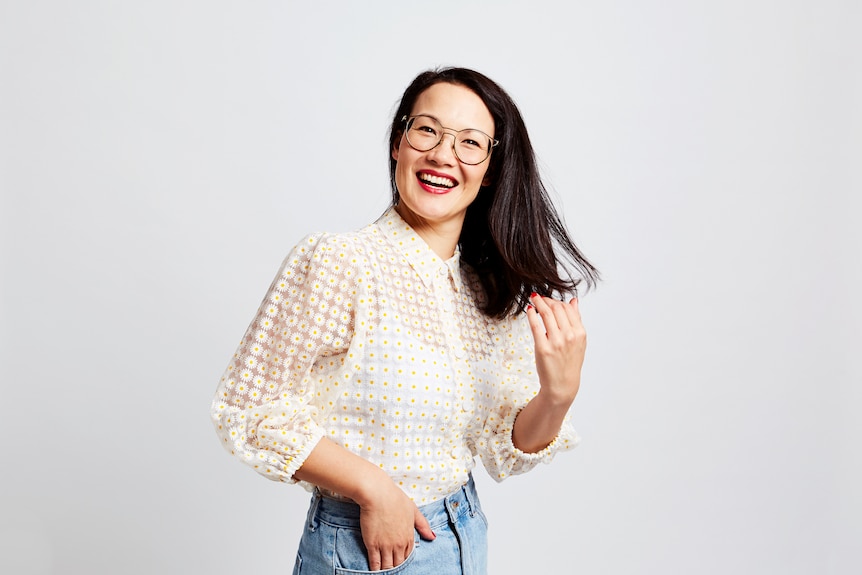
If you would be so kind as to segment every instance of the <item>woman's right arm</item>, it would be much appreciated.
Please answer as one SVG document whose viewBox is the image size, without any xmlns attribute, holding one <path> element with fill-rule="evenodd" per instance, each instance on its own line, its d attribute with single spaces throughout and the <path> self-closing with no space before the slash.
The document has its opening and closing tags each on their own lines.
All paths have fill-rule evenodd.
<svg viewBox="0 0 862 575">
<path fill-rule="evenodd" d="M 367 301 L 367 284 L 357 280 L 359 262 L 345 238 L 310 235 L 289 253 L 223 376 L 212 405 L 213 423 L 227 450 L 268 478 L 286 482 L 305 481 L 353 499 L 361 506 L 361 527 L 372 570 L 399 565 L 414 544 L 414 525 L 424 538 L 433 539 L 433 534 L 415 505 L 382 469 L 325 438 L 329 413 L 336 401 L 339 382 L 348 383 L 354 367 L 337 359 L 350 356 L 354 363 L 361 361 L 361 345 L 353 347 L 357 313 L 365 314 L 360 302 Z"/>
<path fill-rule="evenodd" d="M 401 564 L 411 552 L 414 544 L 414 527 L 423 539 L 433 540 L 435 536 L 426 519 L 416 506 L 382 469 L 324 437 L 314 448 L 294 477 L 350 498 L 360 506 L 360 529 L 368 553 L 369 569 L 374 570 L 389 569 Z"/>
</svg>

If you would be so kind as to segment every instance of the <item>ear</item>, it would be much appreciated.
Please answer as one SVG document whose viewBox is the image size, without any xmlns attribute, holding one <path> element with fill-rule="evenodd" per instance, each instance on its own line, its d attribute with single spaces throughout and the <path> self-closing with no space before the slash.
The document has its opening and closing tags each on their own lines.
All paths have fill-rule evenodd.
<svg viewBox="0 0 862 575">
<path fill-rule="evenodd" d="M 486 174 L 481 183 L 482 188 L 483 187 L 487 187 L 491 185 L 492 181 L 491 176 L 486 173 Z"/>
</svg>

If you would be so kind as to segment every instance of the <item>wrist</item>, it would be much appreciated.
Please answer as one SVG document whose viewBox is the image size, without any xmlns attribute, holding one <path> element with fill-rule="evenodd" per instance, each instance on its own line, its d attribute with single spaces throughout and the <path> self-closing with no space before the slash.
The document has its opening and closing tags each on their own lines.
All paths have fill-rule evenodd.
<svg viewBox="0 0 862 575">
<path fill-rule="evenodd" d="M 362 508 L 366 508 L 385 497 L 385 493 L 392 488 L 394 484 L 389 476 L 381 468 L 371 465 L 358 479 L 355 484 L 354 493 L 348 496 Z"/>
<path fill-rule="evenodd" d="M 564 390 L 552 390 L 542 386 L 539 391 L 532 401 L 542 406 L 543 410 L 547 410 L 551 412 L 567 412 L 577 395 L 578 388 L 575 385 L 574 389 Z"/>
</svg>

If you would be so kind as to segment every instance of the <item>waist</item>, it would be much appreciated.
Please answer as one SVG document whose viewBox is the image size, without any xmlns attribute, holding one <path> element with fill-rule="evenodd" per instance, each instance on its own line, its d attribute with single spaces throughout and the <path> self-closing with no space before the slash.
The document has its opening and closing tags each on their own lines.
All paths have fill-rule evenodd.
<svg viewBox="0 0 862 575">
<path fill-rule="evenodd" d="M 467 446 L 459 444 L 451 447 L 451 451 L 445 450 L 439 450 L 438 454 L 439 458 L 429 462 L 426 468 L 431 467 L 436 473 L 427 472 L 423 475 L 416 475 L 415 470 L 426 462 L 408 462 L 406 468 L 402 465 L 403 461 L 397 461 L 400 467 L 405 469 L 396 471 L 385 464 L 375 460 L 371 463 L 379 464 L 385 469 L 392 480 L 419 506 L 438 501 L 457 491 L 471 480 L 471 471 L 475 464 L 473 454 Z M 331 499 L 355 503 L 352 499 L 338 493 L 319 488 L 311 485 L 310 488 L 319 492 L 323 496 Z M 409 470 L 412 463 L 414 471 Z"/>
<path fill-rule="evenodd" d="M 467 483 L 454 492 L 434 502 L 419 506 L 419 510 L 425 516 L 432 528 L 447 523 L 452 518 L 465 514 L 475 515 L 480 509 L 478 496 L 473 479 L 470 473 Z M 340 527 L 360 529 L 360 508 L 358 504 L 344 497 L 334 498 L 316 488 L 312 500 L 313 513 L 318 520 Z"/>
</svg>

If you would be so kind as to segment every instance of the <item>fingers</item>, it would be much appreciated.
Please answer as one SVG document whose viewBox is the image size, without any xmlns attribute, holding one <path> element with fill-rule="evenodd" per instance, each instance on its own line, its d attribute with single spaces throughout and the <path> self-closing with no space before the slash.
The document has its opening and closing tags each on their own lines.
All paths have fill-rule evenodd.
<svg viewBox="0 0 862 575">
<path fill-rule="evenodd" d="M 360 506 L 360 528 L 367 555 L 369 568 L 373 571 L 387 570 L 402 564 L 412 551 L 416 540 L 417 528 L 427 539 L 433 539 L 434 535 L 425 519 L 416 506 L 399 487 L 390 480 L 372 484 L 378 489 L 372 489 L 369 494 Z"/>
<path fill-rule="evenodd" d="M 436 537 L 427 520 L 418 508 L 415 509 L 415 518 L 414 525 L 421 538 L 429 541 L 435 539 Z"/>
<path fill-rule="evenodd" d="M 536 341 L 556 338 L 559 334 L 565 336 L 573 331 L 579 331 L 583 330 L 579 311 L 577 298 L 572 298 L 568 304 L 551 298 L 540 296 L 534 293 L 529 300 L 533 303 L 527 309 L 528 319 Z"/>
<path fill-rule="evenodd" d="M 530 298 L 534 310 L 540 317 L 545 327 L 545 331 L 549 334 L 554 330 L 559 329 L 559 326 L 556 315 L 550 304 L 556 303 L 552 299 L 542 297 L 534 292 Z"/>
<path fill-rule="evenodd" d="M 406 547 L 380 548 L 382 547 L 368 548 L 368 553 L 369 567 L 372 571 L 377 570 L 384 570 L 396 567 L 405 561 L 414 548 L 412 539 Z M 418 508 L 414 506 L 414 527 L 422 539 L 429 541 L 434 540 L 436 536 L 425 517 Z"/>
<path fill-rule="evenodd" d="M 409 551 L 403 548 L 395 548 L 390 551 L 391 552 L 383 557 L 381 569 L 385 570 L 393 568 L 401 564 L 406 558 L 409 552 Z"/>
<path fill-rule="evenodd" d="M 412 540 L 410 546 L 406 548 L 393 548 L 384 550 L 379 548 L 372 549 L 368 548 L 368 553 L 369 567 L 371 571 L 384 570 L 396 567 L 405 561 L 412 550 Z"/>
<path fill-rule="evenodd" d="M 569 304 L 563 306 L 570 319 L 571 326 L 576 326 L 581 324 L 581 318 L 579 308 L 579 301 L 577 297 L 573 297 L 568 303 Z"/>
<path fill-rule="evenodd" d="M 527 317 L 535 341 L 537 342 L 541 341 L 547 337 L 547 333 L 544 322 L 537 309 L 532 304 L 527 307 Z"/>
<path fill-rule="evenodd" d="M 368 554 L 369 568 L 373 571 L 382 569 L 381 553 L 379 548 L 370 548 L 370 546 L 367 550 Z"/>
</svg>

